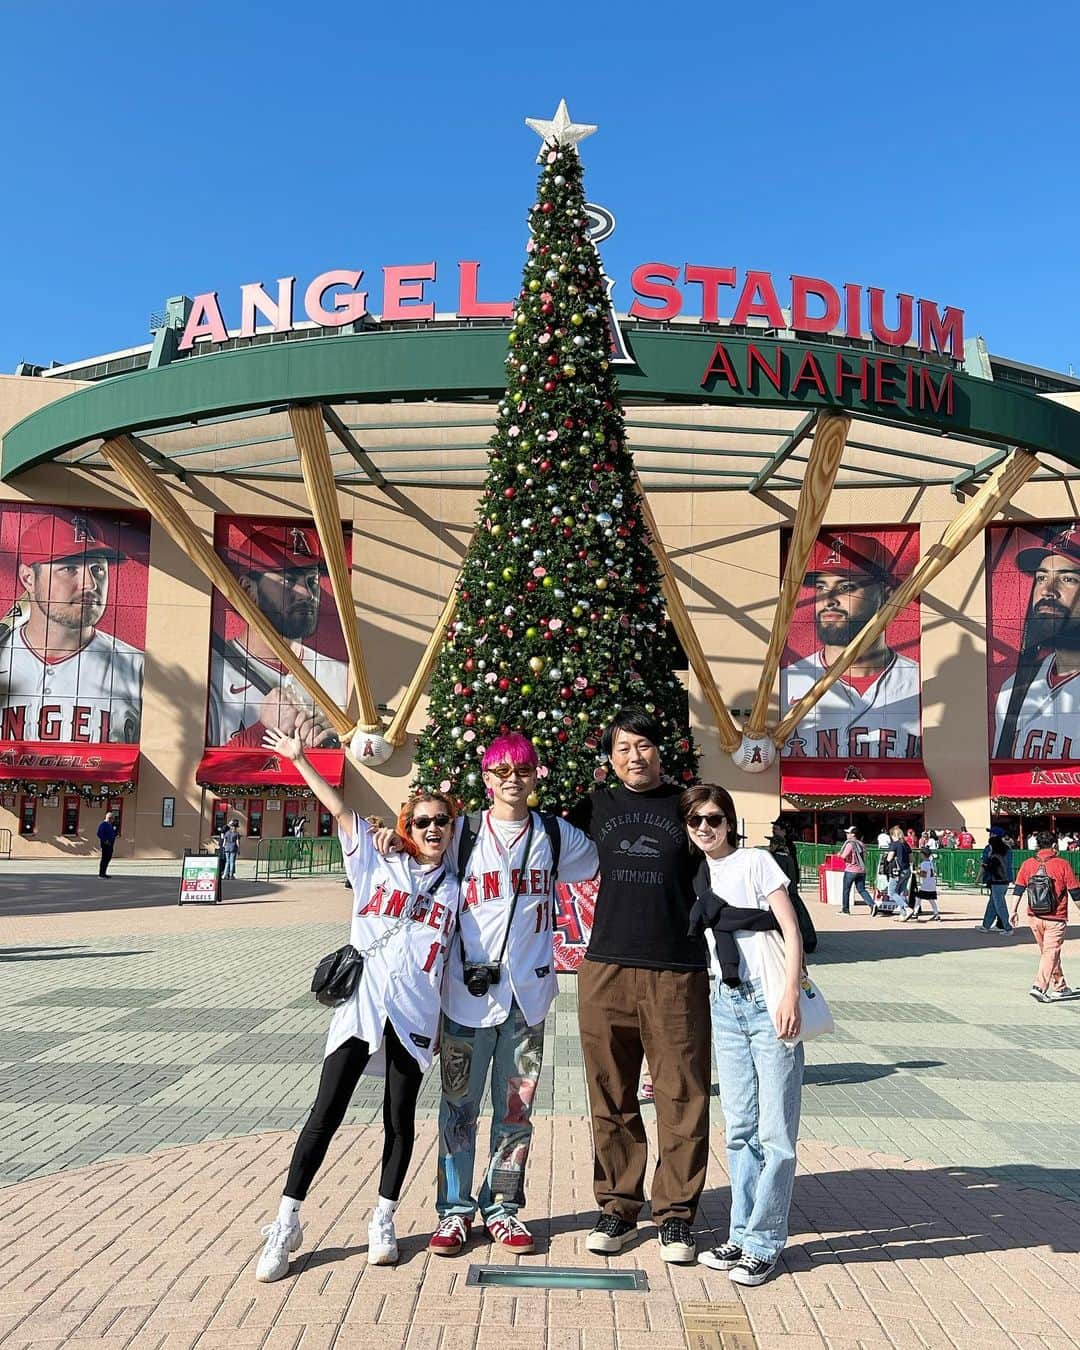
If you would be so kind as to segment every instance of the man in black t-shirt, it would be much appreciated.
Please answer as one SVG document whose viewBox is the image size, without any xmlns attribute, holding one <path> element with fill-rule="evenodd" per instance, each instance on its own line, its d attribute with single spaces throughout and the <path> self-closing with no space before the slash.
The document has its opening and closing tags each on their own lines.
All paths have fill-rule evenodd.
<svg viewBox="0 0 1080 1350">
<path fill-rule="evenodd" d="M 585 1245 L 594 1253 L 616 1253 L 632 1238 L 644 1200 L 648 1146 L 638 1099 L 639 1075 L 646 1055 L 653 1080 L 659 1156 L 651 1187 L 652 1216 L 660 1231 L 660 1256 L 667 1261 L 692 1262 L 697 1254 L 691 1229 L 706 1176 L 709 1138 L 710 1032 L 707 954 L 704 939 L 687 937 L 695 870 L 679 808 L 680 787 L 663 783 L 659 750 L 662 732 L 653 718 L 638 709 L 623 709 L 607 728 L 602 744 L 619 783 L 593 791 L 571 811 L 569 820 L 591 836 L 600 852 L 600 882 L 590 944 L 578 975 L 579 1019 L 594 1138 L 594 1192 L 601 1214 Z"/>
</svg>

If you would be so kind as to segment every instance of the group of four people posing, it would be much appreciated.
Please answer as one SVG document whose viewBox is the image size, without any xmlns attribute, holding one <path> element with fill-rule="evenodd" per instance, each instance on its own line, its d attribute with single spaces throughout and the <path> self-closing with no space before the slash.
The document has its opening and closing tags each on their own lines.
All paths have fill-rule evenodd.
<svg viewBox="0 0 1080 1350">
<path fill-rule="evenodd" d="M 453 1257 L 467 1246 L 478 1214 L 490 1240 L 520 1254 L 534 1251 L 533 1237 L 521 1219 L 535 1098 L 543 1062 L 545 1019 L 558 990 L 553 947 L 557 884 L 600 878 L 591 942 L 577 979 L 580 1029 L 592 1121 L 597 1222 L 585 1240 L 590 1253 L 617 1254 L 633 1239 L 645 1197 L 649 1148 L 637 1090 L 646 1059 L 653 1075 L 658 1158 L 649 1193 L 663 1260 L 704 1263 L 749 1286 L 767 1280 L 786 1242 L 801 1098 L 803 1047 L 797 1043 L 803 948 L 785 874 L 767 851 L 739 848 L 734 803 L 721 786 L 678 787 L 663 780 L 660 728 L 644 710 L 624 709 L 610 722 L 601 744 L 617 781 L 578 800 L 564 819 L 529 809 L 539 769 L 533 743 L 517 732 L 498 736 L 480 764 L 490 807 L 464 819 L 448 794 L 421 791 L 403 805 L 395 830 L 373 831 L 313 769 L 299 741 L 271 730 L 266 743 L 296 764 L 308 786 L 337 820 L 353 901 L 350 942 L 366 959 L 356 991 L 332 1015 L 316 1102 L 296 1142 L 277 1218 L 267 1226 L 256 1278 L 281 1279 L 302 1242 L 301 1205 L 363 1073 L 384 1075 L 384 1147 L 379 1193 L 369 1228 L 368 1264 L 392 1265 L 399 1256 L 393 1219 L 413 1149 L 417 1093 L 437 1049 L 441 1068 L 436 1227 L 428 1245 L 434 1254 Z M 698 1254 L 692 1230 L 709 1163 L 710 1028 L 723 1109 L 731 1191 L 728 1241 Z M 760 944 L 769 926 L 784 938 L 785 993 L 771 1015 L 764 998 Z M 480 1186 L 476 1187 L 477 1122 L 490 1103 L 491 1142 Z"/>
</svg>

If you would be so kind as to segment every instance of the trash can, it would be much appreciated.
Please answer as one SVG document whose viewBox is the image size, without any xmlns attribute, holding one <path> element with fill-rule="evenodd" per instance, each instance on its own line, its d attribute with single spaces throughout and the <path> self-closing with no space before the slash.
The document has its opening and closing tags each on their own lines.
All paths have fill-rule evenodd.
<svg viewBox="0 0 1080 1350">
<path fill-rule="evenodd" d="M 819 902 L 840 908 L 842 904 L 844 861 L 839 855 L 830 855 L 819 866 L 818 872 L 819 882 Z"/>
</svg>

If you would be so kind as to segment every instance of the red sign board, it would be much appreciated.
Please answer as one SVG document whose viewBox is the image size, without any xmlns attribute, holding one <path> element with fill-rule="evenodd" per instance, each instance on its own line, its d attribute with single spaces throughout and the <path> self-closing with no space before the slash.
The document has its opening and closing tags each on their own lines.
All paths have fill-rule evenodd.
<svg viewBox="0 0 1080 1350">
<path fill-rule="evenodd" d="M 117 783 L 136 780 L 140 750 L 138 745 L 109 743 L 86 745 L 48 742 L 15 741 L 0 743 L 0 780 L 24 780 L 36 782 L 67 781 L 82 783 Z"/>
<path fill-rule="evenodd" d="M 291 787 L 305 787 L 305 782 L 294 763 L 268 750 L 237 750 L 224 747 L 205 749 L 196 773 L 196 780 L 199 785 L 231 786 L 256 785 Z M 344 750 L 310 750 L 305 754 L 318 773 L 332 786 L 341 787 L 344 771 Z"/>
</svg>

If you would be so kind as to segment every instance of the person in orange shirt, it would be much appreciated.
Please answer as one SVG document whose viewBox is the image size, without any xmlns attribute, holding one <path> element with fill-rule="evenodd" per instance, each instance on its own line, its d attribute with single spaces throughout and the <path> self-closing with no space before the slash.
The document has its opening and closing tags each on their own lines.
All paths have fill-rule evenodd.
<svg viewBox="0 0 1080 1350">
<path fill-rule="evenodd" d="M 1079 995 L 1066 984 L 1061 962 L 1061 955 L 1067 924 L 1069 897 L 1080 906 L 1080 884 L 1070 864 L 1058 856 L 1056 835 L 1047 831 L 1037 834 L 1038 853 L 1024 861 L 1016 877 L 1011 923 L 1016 924 L 1021 898 L 1028 904 L 1027 920 L 1040 950 L 1040 962 L 1035 981 L 1030 991 L 1032 997 L 1043 1003 L 1075 998 Z M 1039 889 L 1042 873 L 1048 878 L 1052 896 L 1053 909 L 1039 913 L 1032 913 L 1032 896 L 1025 895 L 1030 884 L 1033 894 Z"/>
</svg>

